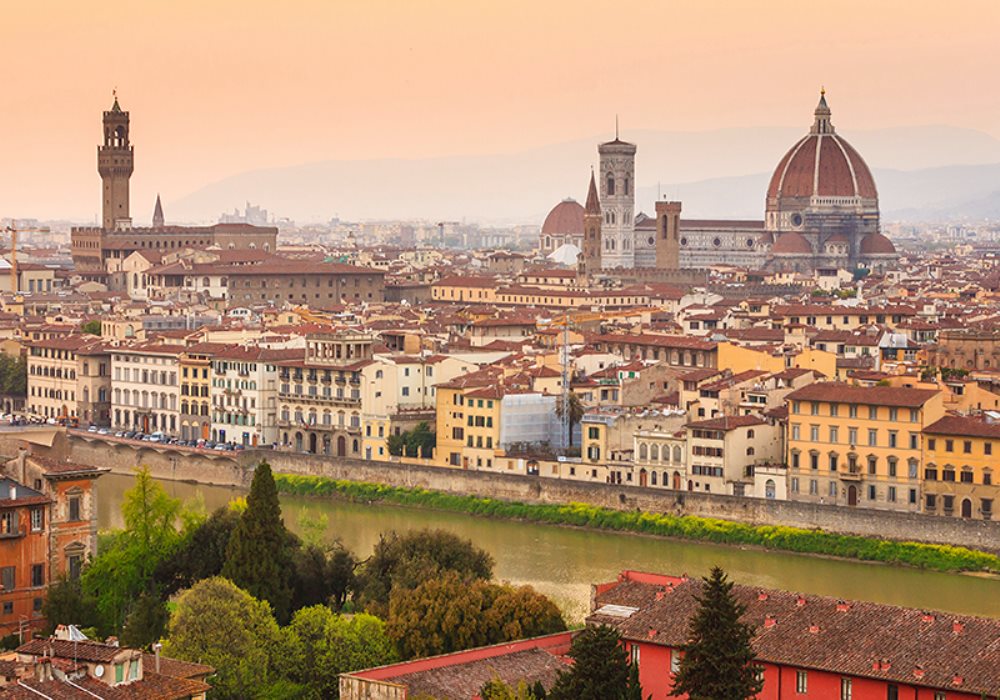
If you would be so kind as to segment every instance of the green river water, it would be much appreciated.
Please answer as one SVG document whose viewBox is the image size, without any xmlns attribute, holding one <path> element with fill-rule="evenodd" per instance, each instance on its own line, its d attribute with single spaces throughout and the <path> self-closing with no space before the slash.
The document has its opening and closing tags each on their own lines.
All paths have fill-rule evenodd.
<svg viewBox="0 0 1000 700">
<path fill-rule="evenodd" d="M 589 607 L 590 584 L 613 580 L 622 569 L 702 576 L 714 565 L 722 566 L 738 583 L 786 590 L 1000 618 L 1000 582 L 997 578 L 930 572 L 921 570 L 691 542 L 490 519 L 429 510 L 285 496 L 281 500 L 286 525 L 295 531 L 303 511 L 311 516 L 326 514 L 330 539 L 338 538 L 362 559 L 370 553 L 381 531 L 437 528 L 448 530 L 467 538 L 490 553 L 496 561 L 495 578 L 517 584 L 528 584 L 555 600 L 571 620 L 580 621 Z M 102 529 L 122 526 L 120 507 L 124 491 L 132 485 L 132 477 L 108 474 L 98 481 L 99 524 Z M 237 489 L 164 481 L 163 485 L 172 496 L 188 501 L 199 498 L 209 512 L 245 492 Z"/>
</svg>

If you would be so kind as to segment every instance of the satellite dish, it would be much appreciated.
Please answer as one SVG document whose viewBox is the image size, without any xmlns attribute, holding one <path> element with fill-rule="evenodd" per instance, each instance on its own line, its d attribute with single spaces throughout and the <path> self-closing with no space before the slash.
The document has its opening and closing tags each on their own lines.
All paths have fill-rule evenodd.
<svg viewBox="0 0 1000 700">
<path fill-rule="evenodd" d="M 105 670 L 104 665 L 97 665 L 94 670 L 94 673 L 97 678 L 102 678 L 104 674 Z"/>
</svg>

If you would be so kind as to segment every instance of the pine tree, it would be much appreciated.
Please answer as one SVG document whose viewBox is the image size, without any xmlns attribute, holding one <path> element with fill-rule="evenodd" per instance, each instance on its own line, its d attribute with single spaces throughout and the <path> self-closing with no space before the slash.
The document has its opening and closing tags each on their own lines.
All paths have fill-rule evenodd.
<svg viewBox="0 0 1000 700">
<path fill-rule="evenodd" d="M 561 673 L 548 695 L 549 700 L 605 700 L 621 698 L 628 688 L 629 665 L 627 655 L 617 631 L 608 626 L 586 627 L 573 640 L 569 654 L 574 662 L 571 670 Z"/>
<path fill-rule="evenodd" d="M 642 691 L 639 676 L 639 665 L 633 662 L 629 664 L 628 686 L 621 696 L 621 700 L 643 700 Z"/>
<path fill-rule="evenodd" d="M 729 700 L 745 700 L 753 697 L 762 689 L 763 681 L 758 679 L 751 642 L 755 633 L 754 628 L 740 621 L 746 607 L 737 602 L 732 594 L 733 585 L 720 568 L 716 567 L 703 581 L 702 593 L 697 599 L 700 605 L 690 624 L 689 641 L 682 649 L 684 653 L 673 691 L 675 695 L 687 694 L 691 700 L 715 700 L 723 697 Z"/>
<path fill-rule="evenodd" d="M 247 507 L 229 541 L 222 575 L 256 598 L 269 602 L 278 620 L 284 622 L 289 618 L 292 594 L 291 579 L 291 539 L 283 523 L 275 484 L 269 464 L 264 460 L 256 467 L 247 501 Z"/>
</svg>

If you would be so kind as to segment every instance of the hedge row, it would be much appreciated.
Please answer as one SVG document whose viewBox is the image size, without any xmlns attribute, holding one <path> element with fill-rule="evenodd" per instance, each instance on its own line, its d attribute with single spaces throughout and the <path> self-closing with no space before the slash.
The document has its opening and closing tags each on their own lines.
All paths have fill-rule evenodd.
<svg viewBox="0 0 1000 700">
<path fill-rule="evenodd" d="M 379 502 L 436 509 L 473 515 L 666 536 L 724 544 L 761 546 L 767 549 L 834 556 L 852 559 L 908 565 L 942 571 L 985 571 L 1000 572 L 1000 556 L 961 547 L 885 540 L 783 526 L 760 526 L 710 518 L 631 511 L 620 511 L 579 503 L 561 505 L 533 504 L 450 494 L 434 491 L 337 480 L 324 477 L 276 474 L 275 478 L 279 493 L 309 496 L 335 496 L 356 502 Z"/>
</svg>

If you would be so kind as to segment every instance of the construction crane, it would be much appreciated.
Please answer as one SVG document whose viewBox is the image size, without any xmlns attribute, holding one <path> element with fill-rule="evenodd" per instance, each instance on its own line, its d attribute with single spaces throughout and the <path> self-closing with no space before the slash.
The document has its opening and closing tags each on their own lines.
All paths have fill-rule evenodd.
<svg viewBox="0 0 1000 700">
<path fill-rule="evenodd" d="M 15 220 L 11 219 L 10 225 L 6 226 L 3 230 L 11 235 L 11 253 L 10 262 L 11 266 L 10 275 L 10 282 L 11 292 L 16 295 L 18 293 L 19 282 L 17 260 L 17 246 L 19 233 L 33 233 L 48 232 L 48 229 L 32 228 L 18 228 Z"/>
</svg>

